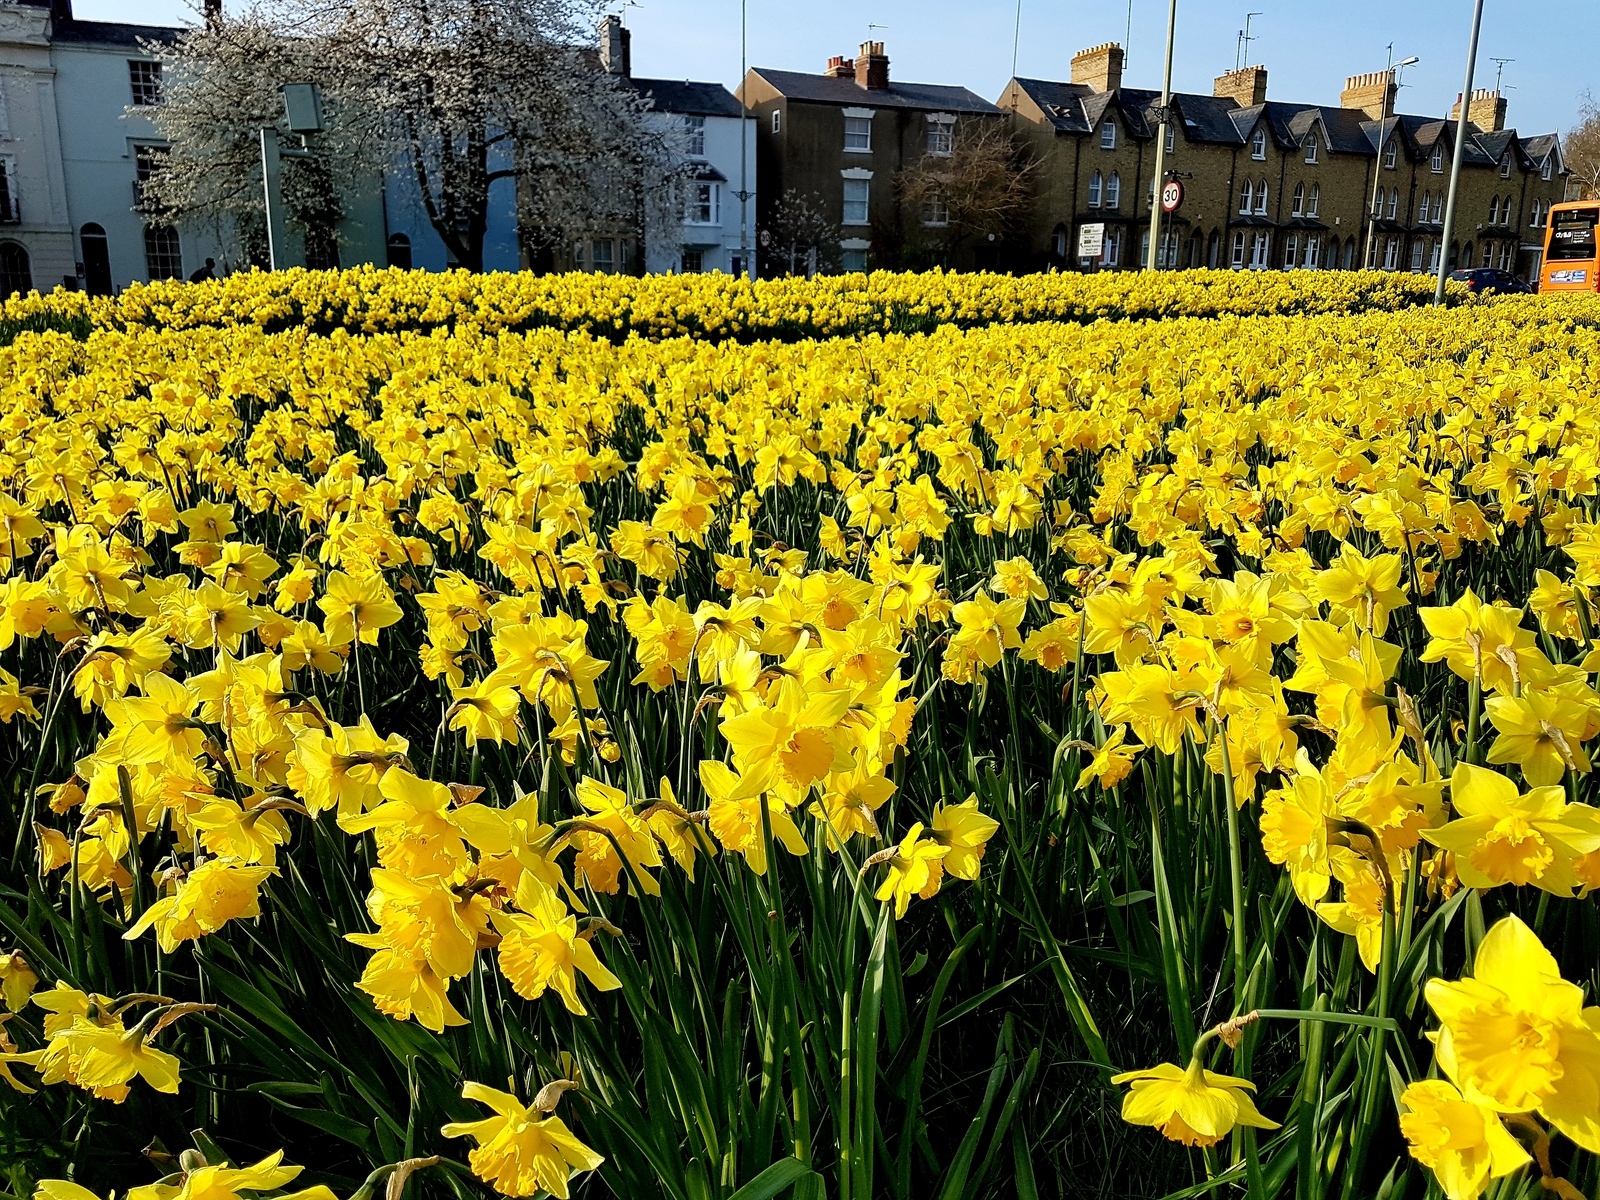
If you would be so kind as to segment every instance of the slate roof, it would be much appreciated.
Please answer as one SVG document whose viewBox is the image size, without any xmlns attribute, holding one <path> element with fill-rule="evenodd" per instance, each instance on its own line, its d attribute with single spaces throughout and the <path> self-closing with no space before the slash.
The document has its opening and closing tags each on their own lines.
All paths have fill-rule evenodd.
<svg viewBox="0 0 1600 1200">
<path fill-rule="evenodd" d="M 1002 110 L 968 89 L 958 86 L 892 82 L 887 89 L 866 89 L 856 84 L 853 78 L 841 78 L 756 67 L 753 71 L 787 99 L 821 103 L 878 108 L 908 108 L 991 114 L 999 114 Z"/>
<path fill-rule="evenodd" d="M 1279 147 L 1299 147 L 1314 124 L 1321 127 L 1326 148 L 1335 153 L 1374 156 L 1387 137 L 1398 129 L 1409 156 L 1426 156 L 1442 136 L 1450 154 L 1453 122 L 1439 117 L 1402 114 L 1377 122 L 1358 109 L 1270 101 L 1254 106 L 1241 106 L 1232 98 L 1175 92 L 1171 100 L 1183 119 L 1187 140 L 1241 146 L 1247 142 L 1258 122 L 1264 121 Z M 1056 130 L 1065 133 L 1087 133 L 1096 128 L 1114 106 L 1135 137 L 1154 138 L 1157 125 L 1147 114 L 1160 103 L 1159 91 L 1128 88 L 1098 93 L 1085 85 L 1019 77 L 1012 81 L 1038 104 Z M 1485 166 L 1497 164 L 1506 147 L 1514 144 L 1537 162 L 1556 144 L 1556 134 L 1521 139 L 1515 130 L 1474 133 L 1464 150 L 1464 163 Z"/>
<path fill-rule="evenodd" d="M 172 46 L 187 30 L 180 28 L 70 19 L 53 21 L 50 37 L 52 43 L 117 46 L 137 50 L 144 42 L 155 42 Z"/>
<path fill-rule="evenodd" d="M 644 79 L 628 78 L 626 83 L 653 101 L 653 111 L 699 116 L 738 117 L 744 112 L 737 99 L 722 84 L 709 82 Z"/>
</svg>

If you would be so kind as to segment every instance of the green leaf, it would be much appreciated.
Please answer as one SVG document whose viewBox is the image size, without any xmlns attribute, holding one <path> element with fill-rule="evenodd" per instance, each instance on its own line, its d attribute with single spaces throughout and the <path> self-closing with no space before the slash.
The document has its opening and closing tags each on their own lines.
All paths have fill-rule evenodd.
<svg viewBox="0 0 1600 1200">
<path fill-rule="evenodd" d="M 787 1158 L 771 1164 L 759 1174 L 732 1194 L 728 1200 L 770 1200 L 788 1188 L 797 1184 L 814 1180 L 820 1185 L 821 1177 L 797 1159 Z"/>
</svg>

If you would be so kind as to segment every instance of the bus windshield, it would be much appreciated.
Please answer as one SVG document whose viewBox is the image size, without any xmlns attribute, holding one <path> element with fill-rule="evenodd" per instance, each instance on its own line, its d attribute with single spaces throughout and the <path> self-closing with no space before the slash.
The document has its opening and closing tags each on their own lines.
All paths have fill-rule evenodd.
<svg viewBox="0 0 1600 1200">
<path fill-rule="evenodd" d="M 1587 209 L 1552 212 L 1547 261 L 1566 261 L 1593 260 L 1596 256 L 1596 225 L 1600 210 Z"/>
</svg>

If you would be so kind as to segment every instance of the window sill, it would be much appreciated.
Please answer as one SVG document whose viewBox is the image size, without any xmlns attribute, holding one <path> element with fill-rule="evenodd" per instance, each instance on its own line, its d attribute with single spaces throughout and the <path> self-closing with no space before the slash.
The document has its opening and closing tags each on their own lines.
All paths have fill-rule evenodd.
<svg viewBox="0 0 1600 1200">
<path fill-rule="evenodd" d="M 841 221 L 841 226 L 846 227 L 871 227 L 871 220 L 854 220 L 846 219 Z"/>
<path fill-rule="evenodd" d="M 873 153 L 872 148 L 844 147 L 843 152 L 847 154 L 854 154 L 869 155 Z"/>
<path fill-rule="evenodd" d="M 923 221 L 921 227 L 932 229 L 941 229 L 949 227 L 949 222 Z"/>
</svg>

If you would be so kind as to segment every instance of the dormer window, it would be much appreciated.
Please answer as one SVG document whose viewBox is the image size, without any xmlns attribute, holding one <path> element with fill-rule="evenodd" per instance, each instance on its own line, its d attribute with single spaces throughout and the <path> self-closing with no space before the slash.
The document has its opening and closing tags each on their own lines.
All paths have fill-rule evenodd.
<svg viewBox="0 0 1600 1200">
<path fill-rule="evenodd" d="M 1553 156 L 1547 156 L 1542 165 L 1541 170 L 1541 179 L 1547 181 L 1551 180 L 1553 173 Z"/>
<path fill-rule="evenodd" d="M 1174 153 L 1175 149 L 1176 127 L 1169 124 L 1166 134 L 1165 141 L 1165 153 L 1170 154 Z"/>
<path fill-rule="evenodd" d="M 1502 159 L 1500 165 L 1500 178 L 1510 178 L 1512 168 L 1511 157 L 1508 152 Z"/>
<path fill-rule="evenodd" d="M 1115 121 L 1105 121 L 1100 128 L 1100 145 L 1103 150 L 1115 150 L 1117 141 L 1117 131 Z"/>
<path fill-rule="evenodd" d="M 1392 139 L 1386 146 L 1384 157 L 1384 165 L 1385 169 L 1392 170 L 1396 169 L 1398 151 L 1397 144 Z"/>
<path fill-rule="evenodd" d="M 1305 154 L 1304 161 L 1308 164 L 1314 164 L 1318 163 L 1319 145 L 1319 138 L 1314 130 L 1308 134 L 1305 144 Z"/>
<path fill-rule="evenodd" d="M 1442 144 L 1436 144 L 1433 150 L 1430 160 L 1430 168 L 1433 173 L 1443 173 L 1443 151 Z"/>
<path fill-rule="evenodd" d="M 1251 140 L 1252 156 L 1253 160 L 1265 160 L 1267 139 L 1265 131 L 1258 128 L 1254 133 Z"/>
</svg>

